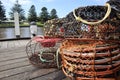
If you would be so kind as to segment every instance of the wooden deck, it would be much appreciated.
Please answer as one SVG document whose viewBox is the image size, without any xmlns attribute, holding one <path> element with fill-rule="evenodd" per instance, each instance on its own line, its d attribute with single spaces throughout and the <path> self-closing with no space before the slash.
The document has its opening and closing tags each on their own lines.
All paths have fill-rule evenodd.
<svg viewBox="0 0 120 80">
<path fill-rule="evenodd" d="M 55 68 L 45 69 L 36 68 L 36 67 L 31 65 L 28 60 L 27 55 L 25 51 L 25 47 L 27 43 L 30 40 L 15 40 L 11 41 L 1 41 L 0 44 L 0 80 L 63 80 L 61 79 L 65 78 L 65 76 L 62 71 Z"/>
</svg>

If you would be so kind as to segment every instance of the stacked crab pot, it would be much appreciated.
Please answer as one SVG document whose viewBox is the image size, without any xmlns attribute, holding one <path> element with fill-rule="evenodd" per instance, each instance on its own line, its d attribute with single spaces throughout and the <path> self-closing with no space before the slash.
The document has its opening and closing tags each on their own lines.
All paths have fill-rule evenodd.
<svg viewBox="0 0 120 80">
<path fill-rule="evenodd" d="M 65 23 L 63 26 L 65 30 L 65 36 L 73 36 L 65 39 L 60 47 L 60 52 L 62 60 L 62 69 L 65 74 L 69 77 L 76 80 L 115 80 L 119 74 L 120 68 L 120 23 L 120 19 L 118 15 L 120 13 L 114 8 L 112 8 L 112 2 L 108 2 L 107 4 L 106 2 L 106 6 L 93 6 L 81 7 L 75 10 L 66 16 L 66 21 L 67 19 L 68 23 Z"/>
</svg>

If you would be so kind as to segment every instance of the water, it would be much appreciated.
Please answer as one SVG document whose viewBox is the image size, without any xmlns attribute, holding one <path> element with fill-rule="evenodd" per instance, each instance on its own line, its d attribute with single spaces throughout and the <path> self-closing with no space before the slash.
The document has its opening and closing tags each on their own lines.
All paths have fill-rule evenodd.
<svg viewBox="0 0 120 80">
<path fill-rule="evenodd" d="M 7 39 L 16 38 L 15 32 L 15 28 L 0 28 L 0 39 Z M 23 38 L 30 37 L 30 31 L 29 27 L 23 27 L 21 28 L 20 29 L 20 37 Z M 38 27 L 38 31 L 37 35 L 43 35 L 44 31 L 43 33 L 43 28 L 42 27 Z"/>
</svg>

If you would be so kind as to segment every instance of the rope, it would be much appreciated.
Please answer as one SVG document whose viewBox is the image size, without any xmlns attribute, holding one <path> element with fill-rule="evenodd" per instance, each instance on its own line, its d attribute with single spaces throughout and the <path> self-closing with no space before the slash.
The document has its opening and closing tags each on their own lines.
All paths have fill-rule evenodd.
<svg viewBox="0 0 120 80">
<path fill-rule="evenodd" d="M 102 22 L 110 15 L 111 11 L 111 7 L 109 3 L 106 3 L 105 6 L 108 7 L 107 11 L 103 19 L 99 20 L 96 22 L 90 22 L 85 20 L 80 17 L 77 17 L 75 13 L 75 11 L 74 9 L 73 14 L 76 20 L 80 21 L 87 24 L 92 25 L 98 24 Z"/>
<path fill-rule="evenodd" d="M 42 52 L 41 50 L 39 56 L 41 61 L 43 62 L 47 62 L 47 60 L 42 58 L 41 54 L 42 56 L 43 52 L 43 50 Z"/>
<path fill-rule="evenodd" d="M 62 68 L 61 67 L 59 60 L 59 56 L 60 48 L 58 48 L 56 52 L 56 61 L 58 69 Z"/>
<path fill-rule="evenodd" d="M 53 62 L 53 60 L 47 60 L 42 58 L 42 54 L 44 53 L 41 49 L 39 56 L 39 57 L 42 63 L 43 62 Z M 49 54 L 50 54 L 50 53 L 49 52 Z"/>
</svg>

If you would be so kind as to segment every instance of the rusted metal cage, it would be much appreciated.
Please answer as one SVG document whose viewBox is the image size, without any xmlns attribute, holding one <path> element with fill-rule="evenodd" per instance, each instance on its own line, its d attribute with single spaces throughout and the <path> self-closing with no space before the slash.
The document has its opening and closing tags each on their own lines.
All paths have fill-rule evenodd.
<svg viewBox="0 0 120 80">
<path fill-rule="evenodd" d="M 35 37 L 29 41 L 27 45 L 26 46 L 26 52 L 29 60 L 31 64 L 32 64 L 37 67 L 42 68 L 44 68 L 57 67 L 58 59 L 58 54 L 56 52 L 60 44 L 61 39 L 59 38 L 53 38 L 46 36 L 37 36 Z"/>
<path fill-rule="evenodd" d="M 72 12 L 67 15 L 66 18 L 67 23 L 65 23 L 62 25 L 64 28 L 64 37 L 66 38 L 63 42 L 60 48 L 60 53 L 62 60 L 62 69 L 65 74 L 74 80 L 118 80 L 120 80 L 116 77 L 120 75 L 120 7 L 120 1 L 116 0 L 111 0 L 107 2 L 105 6 L 92 6 L 80 7 L 76 9 Z"/>
</svg>

